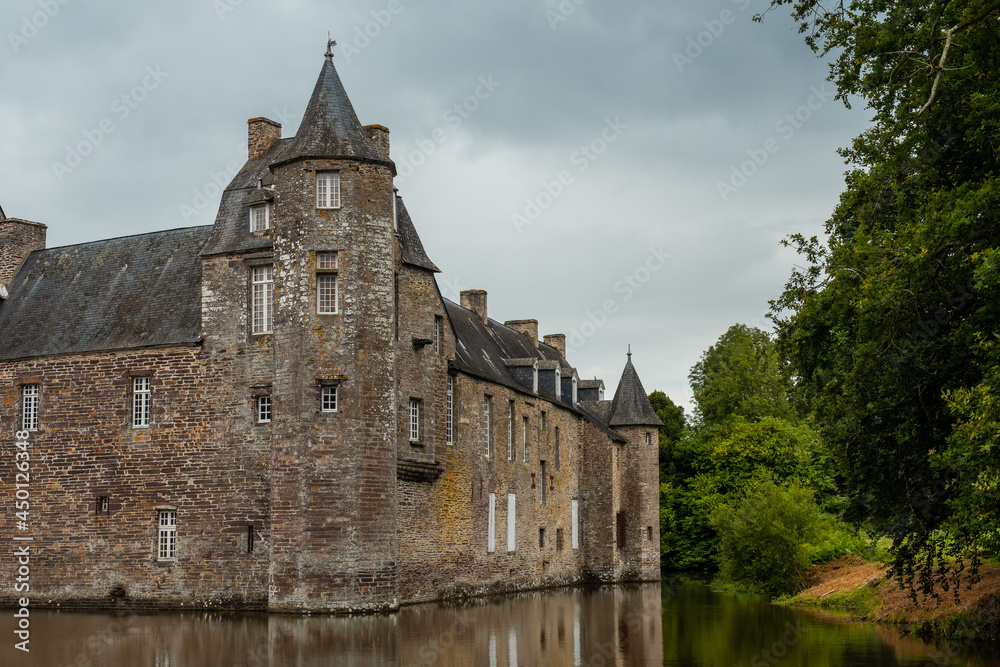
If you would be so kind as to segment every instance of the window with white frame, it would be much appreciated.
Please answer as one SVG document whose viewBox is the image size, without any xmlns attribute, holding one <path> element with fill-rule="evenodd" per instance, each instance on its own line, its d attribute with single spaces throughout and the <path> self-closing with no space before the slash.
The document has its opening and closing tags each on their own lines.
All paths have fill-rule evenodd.
<svg viewBox="0 0 1000 667">
<path fill-rule="evenodd" d="M 454 445 L 454 378 L 448 375 L 447 382 L 446 429 L 446 441 L 448 445 Z"/>
<path fill-rule="evenodd" d="M 528 462 L 529 458 L 528 445 L 528 436 L 529 420 L 527 416 L 522 418 L 522 440 L 523 458 L 523 462 Z"/>
<path fill-rule="evenodd" d="M 317 208 L 324 209 L 333 209 L 340 208 L 341 204 L 340 197 L 340 176 L 339 172 L 317 172 L 316 177 Z"/>
<path fill-rule="evenodd" d="M 335 385 L 328 385 L 321 388 L 321 412 L 338 412 L 338 391 L 339 387 Z"/>
<path fill-rule="evenodd" d="M 415 398 L 409 398 L 409 438 L 410 442 L 420 442 L 420 400 Z"/>
<path fill-rule="evenodd" d="M 273 328 L 273 289 L 274 285 L 273 266 L 252 267 L 252 334 L 264 334 L 271 333 Z"/>
<path fill-rule="evenodd" d="M 172 560 L 176 559 L 177 547 L 177 514 L 176 510 L 159 510 L 158 515 L 158 560 Z"/>
<path fill-rule="evenodd" d="M 492 402 L 492 397 L 487 394 L 484 398 L 483 414 L 484 420 L 484 434 L 485 456 L 490 459 L 491 453 L 491 424 Z"/>
<path fill-rule="evenodd" d="M 561 467 L 561 439 L 560 428 L 555 426 L 554 443 L 554 449 L 555 467 L 558 471 Z"/>
<path fill-rule="evenodd" d="M 516 550 L 516 494 L 508 494 L 507 517 L 507 552 L 513 552 Z"/>
<path fill-rule="evenodd" d="M 488 520 L 488 543 L 487 545 L 489 553 L 494 553 L 496 544 L 496 493 L 489 493 Z"/>
<path fill-rule="evenodd" d="M 133 427 L 138 428 L 147 428 L 150 424 L 151 384 L 150 377 L 133 377 Z"/>
<path fill-rule="evenodd" d="M 22 430 L 33 431 L 38 430 L 39 424 L 40 385 L 34 384 L 22 386 Z"/>
<path fill-rule="evenodd" d="M 443 333 L 443 318 L 440 316 L 435 316 L 434 321 L 434 349 L 435 353 L 440 353 L 442 348 L 441 348 Z"/>
<path fill-rule="evenodd" d="M 322 314 L 337 314 L 339 310 L 338 256 L 335 252 L 316 253 L 317 295 L 317 313 Z"/>
<path fill-rule="evenodd" d="M 507 432 L 507 457 L 509 461 L 513 460 L 514 442 L 514 430 L 515 408 L 515 401 L 511 400 L 509 404 L 508 427 Z"/>
<path fill-rule="evenodd" d="M 272 399 L 270 395 L 261 395 L 256 398 L 256 409 L 257 423 L 264 424 L 271 423 L 272 415 Z"/>
<path fill-rule="evenodd" d="M 249 207 L 250 223 L 250 229 L 252 233 L 258 233 L 266 231 L 270 228 L 269 219 L 269 204 L 261 204 Z"/>
<path fill-rule="evenodd" d="M 574 498 L 571 502 L 571 541 L 572 549 L 579 549 L 579 500 Z"/>
</svg>

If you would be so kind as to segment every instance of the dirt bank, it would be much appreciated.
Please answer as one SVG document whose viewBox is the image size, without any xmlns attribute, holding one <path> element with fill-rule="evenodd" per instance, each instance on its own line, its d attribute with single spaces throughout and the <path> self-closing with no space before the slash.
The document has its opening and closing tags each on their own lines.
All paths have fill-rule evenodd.
<svg viewBox="0 0 1000 667">
<path fill-rule="evenodd" d="M 966 583 L 961 587 L 959 601 L 955 602 L 954 591 L 936 590 L 938 597 L 918 595 L 915 602 L 907 590 L 900 588 L 896 581 L 886 578 L 886 567 L 854 557 L 845 558 L 814 568 L 807 573 L 805 589 L 790 601 L 791 605 L 843 609 L 860 619 L 903 625 L 918 634 L 960 638 L 979 638 L 1000 639 L 1000 565 L 983 565 L 980 569 L 980 580 L 969 589 Z"/>
</svg>

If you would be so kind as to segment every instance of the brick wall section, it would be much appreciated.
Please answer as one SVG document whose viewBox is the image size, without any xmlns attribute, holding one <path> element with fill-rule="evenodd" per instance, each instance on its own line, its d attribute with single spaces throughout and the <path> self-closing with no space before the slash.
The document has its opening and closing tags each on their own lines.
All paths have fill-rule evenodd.
<svg viewBox="0 0 1000 667">
<path fill-rule="evenodd" d="M 259 117 L 248 120 L 248 160 L 256 160 L 263 156 L 275 142 L 281 139 L 282 129 L 281 124 L 266 118 Z"/>
<path fill-rule="evenodd" d="M 620 556 L 616 547 L 615 516 L 620 507 L 621 481 L 618 462 L 624 445 L 612 441 L 603 433 L 592 427 L 580 428 L 580 446 L 586 453 L 582 461 L 581 479 L 582 495 L 581 508 L 584 539 L 587 545 L 585 553 L 584 573 L 588 580 L 609 582 L 617 580 L 621 574 Z"/>
<path fill-rule="evenodd" d="M 275 320 L 272 342 L 275 362 L 273 387 L 275 417 L 272 425 L 271 486 L 273 549 L 270 588 L 271 610 L 368 611 L 391 608 L 397 603 L 396 584 L 395 410 L 393 203 L 392 176 L 387 167 L 347 161 L 313 160 L 290 163 L 275 169 L 276 194 L 274 212 Z M 338 252 L 341 313 L 337 315 L 317 315 L 315 257 L 317 250 Z M 342 208 L 316 210 L 315 171 L 340 171 Z M 339 412 L 321 413 L 318 380 L 341 379 Z"/>
<path fill-rule="evenodd" d="M 6 286 L 12 281 L 23 261 L 33 250 L 45 249 L 47 227 L 43 224 L 16 219 L 5 219 L 0 221 L 0 285 Z"/>
<path fill-rule="evenodd" d="M 247 554 L 246 525 L 264 526 L 267 511 L 263 446 L 254 441 L 217 440 L 214 425 L 219 402 L 220 370 L 208 367 L 199 348 L 190 347 L 54 358 L 0 365 L 0 461 L 13 461 L 15 429 L 20 425 L 20 387 L 25 383 L 41 384 L 40 430 L 31 435 L 30 531 L 32 542 L 31 589 L 33 605 L 116 606 L 111 591 L 121 586 L 127 597 L 116 604 L 162 608 L 221 607 L 265 608 L 268 555 L 266 548 Z M 159 562 L 156 550 L 158 508 L 176 508 L 178 515 L 178 561 Z M 151 427 L 132 428 L 132 378 L 135 374 L 152 377 Z M 0 559 L 13 563 L 15 524 L 13 500 L 0 515 Z M 110 497 L 110 514 L 97 515 L 96 498 Z M 11 586 L 0 592 L 0 604 L 10 604 L 14 593 Z M 6 466 L 2 477 L 13 477 L 13 469 Z"/>
</svg>

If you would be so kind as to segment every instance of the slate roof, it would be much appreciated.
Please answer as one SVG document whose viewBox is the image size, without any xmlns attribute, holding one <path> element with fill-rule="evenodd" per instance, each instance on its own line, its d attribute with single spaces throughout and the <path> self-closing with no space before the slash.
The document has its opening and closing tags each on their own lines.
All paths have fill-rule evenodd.
<svg viewBox="0 0 1000 667">
<path fill-rule="evenodd" d="M 300 159 L 315 158 L 351 158 L 386 164 L 395 171 L 395 165 L 366 134 L 357 116 L 334 65 L 332 57 L 327 57 L 300 125 L 288 153 L 274 164 Z"/>
<path fill-rule="evenodd" d="M 447 299 L 442 299 L 456 335 L 456 356 L 454 367 L 460 371 L 516 390 L 523 393 L 532 392 L 516 381 L 507 368 L 508 360 L 522 365 L 529 360 L 560 362 L 569 365 L 554 347 L 541 343 L 536 348 L 526 336 L 491 319 L 486 324 L 474 313 Z M 625 441 L 622 437 L 592 412 L 582 408 L 582 403 L 575 406 L 548 396 L 539 396 L 576 411 L 615 441 Z"/>
<path fill-rule="evenodd" d="M 593 380 L 580 380 L 578 383 L 578 388 L 583 389 L 599 389 L 604 385 L 603 380 L 597 379 Z"/>
<path fill-rule="evenodd" d="M 653 408 L 632 363 L 630 353 L 628 359 L 611 406 L 611 412 L 608 422 L 612 427 L 621 426 L 664 426 Z"/>
<path fill-rule="evenodd" d="M 201 260 L 198 253 L 210 234 L 211 227 L 192 227 L 36 251 L 28 256 L 9 287 L 10 297 L 0 303 L 0 330 L 3 334 L 0 361 L 50 355 L 180 344 L 193 344 L 201 341 Z"/>
<path fill-rule="evenodd" d="M 428 258 L 415 227 L 401 198 L 397 194 L 396 198 L 397 214 L 397 223 L 401 249 L 401 262 L 437 273 L 441 270 Z"/>
<path fill-rule="evenodd" d="M 230 253 L 260 252 L 273 249 L 273 241 L 271 235 L 254 235 L 250 234 L 248 207 L 264 196 L 257 188 L 259 180 L 266 189 L 274 185 L 274 178 L 269 166 L 273 163 L 282 160 L 291 148 L 292 138 L 277 140 L 267 152 L 257 160 L 248 161 L 232 180 L 223 193 L 213 231 L 201 252 L 202 256 Z"/>
</svg>

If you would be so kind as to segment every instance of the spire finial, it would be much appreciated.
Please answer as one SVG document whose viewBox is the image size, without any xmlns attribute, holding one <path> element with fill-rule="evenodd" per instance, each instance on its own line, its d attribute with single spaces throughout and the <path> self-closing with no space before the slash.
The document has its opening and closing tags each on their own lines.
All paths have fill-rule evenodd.
<svg viewBox="0 0 1000 667">
<path fill-rule="evenodd" d="M 629 343 L 628 347 L 628 351 L 627 354 L 630 360 L 632 355 L 631 350 L 631 346 Z"/>
<path fill-rule="evenodd" d="M 332 48 L 337 45 L 337 42 L 331 38 L 329 31 L 328 34 L 328 47 L 325 55 L 327 59 L 332 61 L 333 55 Z"/>
</svg>

